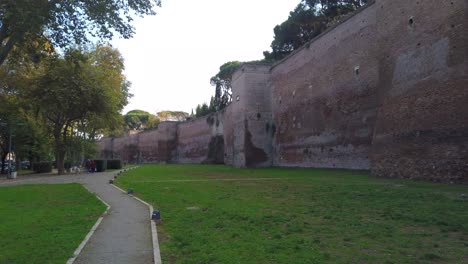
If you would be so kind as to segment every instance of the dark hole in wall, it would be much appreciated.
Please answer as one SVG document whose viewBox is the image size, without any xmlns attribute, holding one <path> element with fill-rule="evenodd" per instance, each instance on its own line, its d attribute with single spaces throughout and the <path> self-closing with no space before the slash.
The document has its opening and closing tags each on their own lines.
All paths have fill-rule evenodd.
<svg viewBox="0 0 468 264">
<path fill-rule="evenodd" d="M 268 133 L 270 129 L 270 124 L 268 123 L 266 123 L 265 126 L 266 133 Z"/>
<path fill-rule="evenodd" d="M 222 135 L 216 135 L 218 136 L 211 137 L 210 142 L 208 148 L 208 152 L 207 159 L 202 163 L 213 164 L 224 164 L 224 158 L 225 154 L 224 149 L 224 139 Z"/>
<path fill-rule="evenodd" d="M 254 167 L 264 162 L 268 161 L 268 157 L 266 152 L 262 149 L 255 146 L 252 141 L 252 135 L 249 130 L 248 127 L 248 121 L 246 120 L 244 121 L 245 129 L 245 133 L 244 146 L 245 156 L 246 166 L 249 167 Z"/>
<path fill-rule="evenodd" d="M 211 127 L 214 123 L 214 117 L 212 116 L 208 116 L 206 120 L 206 121 Z"/>
<path fill-rule="evenodd" d="M 413 27 L 415 22 L 413 17 L 410 17 L 408 21 L 410 27 Z"/>
<path fill-rule="evenodd" d="M 258 120 L 259 119 L 261 118 L 261 114 L 259 113 L 258 112 L 256 116 Z"/>
</svg>

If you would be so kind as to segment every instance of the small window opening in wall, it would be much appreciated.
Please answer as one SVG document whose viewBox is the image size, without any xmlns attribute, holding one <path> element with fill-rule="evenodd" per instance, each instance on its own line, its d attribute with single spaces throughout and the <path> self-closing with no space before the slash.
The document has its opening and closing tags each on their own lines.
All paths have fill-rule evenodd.
<svg viewBox="0 0 468 264">
<path fill-rule="evenodd" d="M 415 23 L 414 18 L 415 17 L 411 17 L 409 18 L 409 22 L 408 22 L 410 27 L 413 27 L 414 25 L 414 21 Z"/>
<path fill-rule="evenodd" d="M 236 97 L 236 101 L 240 101 L 240 96 L 238 94 Z"/>
<path fill-rule="evenodd" d="M 261 114 L 259 113 L 258 112 L 256 116 L 258 120 L 259 119 L 261 118 Z"/>
<path fill-rule="evenodd" d="M 354 69 L 355 76 L 359 76 L 360 72 L 360 67 L 358 66 L 357 65 Z"/>
</svg>

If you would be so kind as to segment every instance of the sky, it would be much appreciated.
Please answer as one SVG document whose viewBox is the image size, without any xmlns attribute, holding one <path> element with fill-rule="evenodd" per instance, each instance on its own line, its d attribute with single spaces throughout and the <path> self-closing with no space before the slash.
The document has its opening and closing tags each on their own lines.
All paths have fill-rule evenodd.
<svg viewBox="0 0 468 264">
<path fill-rule="evenodd" d="M 130 103 L 125 107 L 123 113 L 136 109 L 144 110 L 153 114 L 159 111 L 167 110 L 191 112 L 197 105 L 205 102 L 209 103 L 210 98 L 214 93 L 214 87 L 210 85 L 210 78 L 216 74 L 223 63 L 236 60 L 241 61 L 249 61 L 263 59 L 263 51 L 270 50 L 270 45 L 273 38 L 273 28 L 287 19 L 289 14 L 300 1 L 297 0 L 162 0 L 162 7 L 156 9 L 157 15 L 134 19 L 134 26 L 137 32 L 132 39 L 116 39 L 112 41 L 113 47 L 118 48 L 125 60 L 125 73 L 128 79 L 132 84 L 130 91 L 134 96 L 130 99 Z"/>
</svg>

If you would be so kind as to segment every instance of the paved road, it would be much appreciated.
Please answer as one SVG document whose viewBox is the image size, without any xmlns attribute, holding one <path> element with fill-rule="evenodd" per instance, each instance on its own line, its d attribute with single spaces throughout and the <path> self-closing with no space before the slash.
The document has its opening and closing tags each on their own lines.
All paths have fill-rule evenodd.
<svg viewBox="0 0 468 264">
<path fill-rule="evenodd" d="M 0 179 L 0 186 L 8 186 L 24 184 L 45 184 L 78 183 L 82 184 L 91 191 L 95 193 L 111 206 L 111 208 L 108 213 L 75 262 L 81 264 L 101 264 L 136 263 L 140 264 L 153 263 L 153 252 L 150 222 L 148 208 L 144 205 L 108 184 L 109 179 L 113 177 L 113 173 L 98 173 L 94 174 L 83 174 L 58 176 L 54 175 L 42 175 L 20 176 L 16 179 L 12 180 Z"/>
</svg>

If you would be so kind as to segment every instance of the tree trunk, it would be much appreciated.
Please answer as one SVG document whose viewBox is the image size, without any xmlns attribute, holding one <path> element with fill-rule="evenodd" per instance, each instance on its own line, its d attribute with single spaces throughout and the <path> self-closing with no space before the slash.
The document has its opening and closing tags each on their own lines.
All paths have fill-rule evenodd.
<svg viewBox="0 0 468 264">
<path fill-rule="evenodd" d="M 1 174 L 4 174 L 5 172 L 4 168 L 5 164 L 6 155 L 7 155 L 6 153 L 2 153 L 1 160 L 1 167 L 2 165 L 1 170 Z"/>
<path fill-rule="evenodd" d="M 64 164 L 65 152 L 63 147 L 61 146 L 57 146 L 56 151 L 56 164 L 58 171 L 58 175 L 60 175 L 64 174 L 65 170 L 64 169 Z"/>
</svg>

